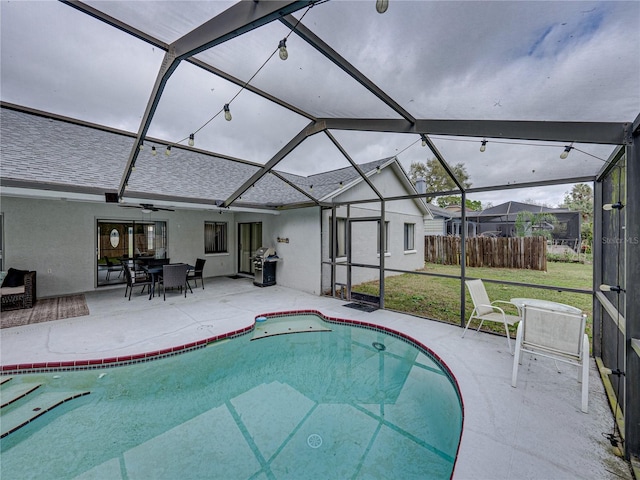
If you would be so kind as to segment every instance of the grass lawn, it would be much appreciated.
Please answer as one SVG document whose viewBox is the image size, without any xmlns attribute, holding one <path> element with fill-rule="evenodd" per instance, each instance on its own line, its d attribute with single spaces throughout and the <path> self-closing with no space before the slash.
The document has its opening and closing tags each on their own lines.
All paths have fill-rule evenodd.
<svg viewBox="0 0 640 480">
<path fill-rule="evenodd" d="M 385 308 L 456 324 L 460 324 L 460 280 L 412 274 L 403 274 L 385 278 Z M 592 289 L 592 265 L 576 263 L 547 262 L 547 272 L 528 270 L 466 267 L 466 276 L 488 280 L 497 280 L 583 289 Z M 517 297 L 535 298 L 553 301 L 571 305 L 580 309 L 588 315 L 587 332 L 591 339 L 592 317 L 592 296 L 587 294 L 561 292 L 543 289 L 496 284 L 485 282 L 485 286 L 491 300 L 507 300 Z M 438 274 L 460 275 L 460 267 L 427 263 L 423 271 Z M 369 282 L 354 287 L 353 291 L 378 295 L 378 282 Z M 473 306 L 470 296 L 465 288 L 466 297 L 465 310 L 465 319 L 470 316 Z M 484 323 L 483 327 L 497 332 L 504 331 L 501 325 Z M 515 327 L 510 331 L 515 337 Z M 516 314 L 515 309 L 506 313 Z"/>
</svg>

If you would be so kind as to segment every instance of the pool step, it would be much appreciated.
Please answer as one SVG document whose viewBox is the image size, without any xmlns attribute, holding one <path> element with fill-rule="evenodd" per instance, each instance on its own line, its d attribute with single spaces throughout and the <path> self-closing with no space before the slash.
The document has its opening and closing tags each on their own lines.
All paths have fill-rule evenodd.
<svg viewBox="0 0 640 480">
<path fill-rule="evenodd" d="M 39 383 L 18 383 L 16 384 L 10 383 L 6 386 L 4 386 L 0 392 L 0 408 L 3 408 L 24 397 L 39 388 L 43 384 Z M 0 385 L 4 385 L 5 381 Z"/>
<path fill-rule="evenodd" d="M 52 392 L 37 394 L 31 393 L 26 397 L 22 397 L 25 401 L 15 408 L 8 411 L 0 415 L 0 439 L 4 437 L 26 425 L 45 413 L 66 402 L 89 394 L 89 390 L 82 392 Z"/>
</svg>

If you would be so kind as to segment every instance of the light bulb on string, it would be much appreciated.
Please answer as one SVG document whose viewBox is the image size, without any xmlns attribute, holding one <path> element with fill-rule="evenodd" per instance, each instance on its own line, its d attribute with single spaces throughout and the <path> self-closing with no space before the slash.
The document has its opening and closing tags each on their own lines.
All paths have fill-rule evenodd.
<svg viewBox="0 0 640 480">
<path fill-rule="evenodd" d="M 165 154 L 166 156 L 170 156 L 171 154 L 171 147 L 170 145 L 166 147 Z"/>
<path fill-rule="evenodd" d="M 389 4 L 389 0 L 376 0 L 376 8 L 377 12 L 381 14 L 386 12 L 388 8 Z"/>
<path fill-rule="evenodd" d="M 194 139 L 194 135 L 192 132 L 189 136 L 188 145 L 192 147 L 193 147 L 195 143 Z"/>
<path fill-rule="evenodd" d="M 573 147 L 571 146 L 565 146 L 564 151 L 561 153 L 560 158 L 562 159 L 566 159 L 568 156 L 570 152 Z"/>
<path fill-rule="evenodd" d="M 229 104 L 225 104 L 223 108 L 224 110 L 224 116 L 227 121 L 231 121 L 232 120 L 232 116 L 230 112 Z"/>
<path fill-rule="evenodd" d="M 480 152 L 485 152 L 487 143 L 486 139 L 483 139 L 481 143 L 480 150 Z"/>
<path fill-rule="evenodd" d="M 425 135 L 423 133 L 421 136 L 422 141 L 421 145 L 423 146 L 421 147 L 426 147 L 427 145 L 427 139 Z"/>
<path fill-rule="evenodd" d="M 152 156 L 156 156 L 157 154 L 157 150 L 155 146 L 152 146 L 151 153 L 152 151 Z"/>
<path fill-rule="evenodd" d="M 609 291 L 618 293 L 622 292 L 626 292 L 625 290 L 618 285 L 613 285 L 601 284 L 599 287 L 600 291 Z"/>
<path fill-rule="evenodd" d="M 144 144 L 142 140 L 139 144 L 139 149 L 141 152 L 144 148 Z"/>
<path fill-rule="evenodd" d="M 604 204 L 602 208 L 606 211 L 617 210 L 621 210 L 625 206 L 619 201 L 613 204 Z"/>
<path fill-rule="evenodd" d="M 286 38 L 285 38 L 281 40 L 280 41 L 278 46 L 279 50 L 279 56 L 282 61 L 287 60 L 288 56 L 288 53 L 286 47 Z"/>
</svg>

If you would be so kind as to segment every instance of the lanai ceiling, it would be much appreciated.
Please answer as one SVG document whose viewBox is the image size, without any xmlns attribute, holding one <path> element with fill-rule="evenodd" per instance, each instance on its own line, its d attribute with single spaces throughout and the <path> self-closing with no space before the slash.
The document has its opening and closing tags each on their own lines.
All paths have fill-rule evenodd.
<svg viewBox="0 0 640 480">
<path fill-rule="evenodd" d="M 387 12 L 377 13 L 375 0 L 345 1 L 246 1 L 240 2 L 143 1 L 33 2 L 2 2 L 2 100 L 136 133 L 146 148 L 139 151 L 135 138 L 120 180 L 121 195 L 139 155 L 150 155 L 151 146 L 186 145 L 193 132 L 195 148 L 264 165 L 246 178 L 229 179 L 235 191 L 224 200 L 229 206 L 271 169 L 306 176 L 396 155 L 407 171 L 411 162 L 437 157 L 447 165 L 464 164 L 474 191 L 593 180 L 615 148 L 629 139 L 640 110 L 640 2 L 443 2 L 390 0 Z M 286 38 L 287 60 L 279 59 L 278 44 Z M 228 103 L 232 121 L 225 121 L 223 106 Z M 569 146 L 569 156 L 559 156 Z"/>
</svg>

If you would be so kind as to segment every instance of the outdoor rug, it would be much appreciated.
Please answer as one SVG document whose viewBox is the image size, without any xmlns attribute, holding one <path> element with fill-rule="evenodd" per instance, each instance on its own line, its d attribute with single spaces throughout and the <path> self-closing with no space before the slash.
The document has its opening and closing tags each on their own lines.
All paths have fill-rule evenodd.
<svg viewBox="0 0 640 480">
<path fill-rule="evenodd" d="M 352 308 L 360 311 L 367 312 L 367 313 L 372 312 L 378 309 L 378 307 L 357 303 L 351 303 L 343 305 L 345 307 Z"/>
<path fill-rule="evenodd" d="M 0 312 L 0 328 L 6 328 L 34 324 L 54 320 L 83 316 L 90 314 L 84 294 L 76 295 L 39 299 L 32 308 L 4 311 Z"/>
</svg>

